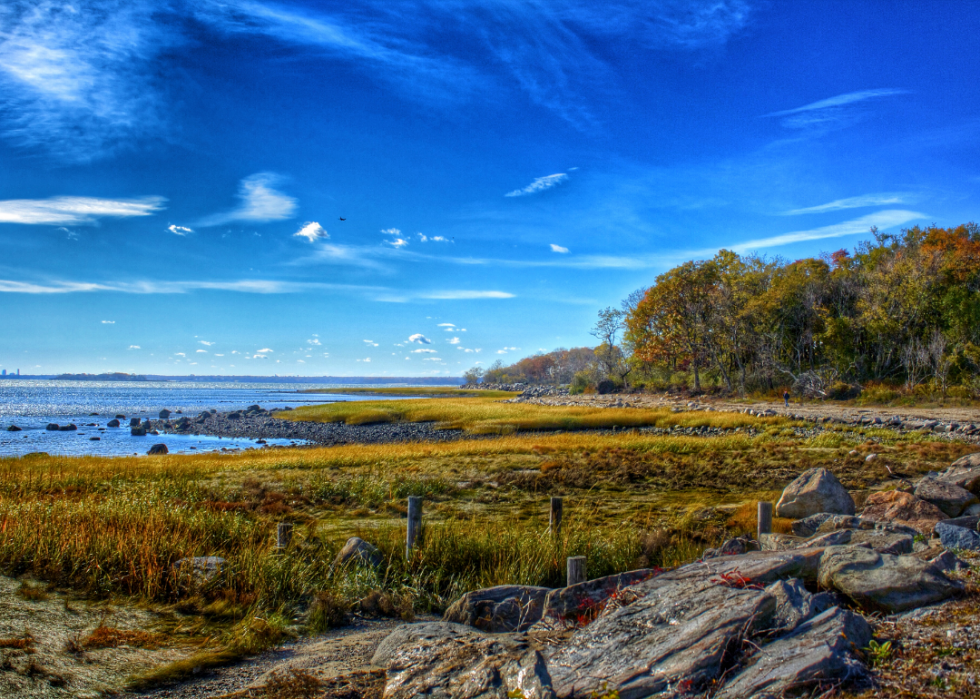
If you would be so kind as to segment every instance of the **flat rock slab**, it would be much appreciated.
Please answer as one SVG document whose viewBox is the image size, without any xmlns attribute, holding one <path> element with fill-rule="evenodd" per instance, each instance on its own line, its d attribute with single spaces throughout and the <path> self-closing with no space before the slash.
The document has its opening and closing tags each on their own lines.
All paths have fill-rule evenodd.
<svg viewBox="0 0 980 699">
<path fill-rule="evenodd" d="M 776 599 L 761 589 L 733 587 L 702 574 L 697 580 L 664 580 L 657 578 L 641 586 L 647 594 L 630 605 L 602 615 L 590 625 L 580 630 L 564 645 L 548 653 L 547 667 L 555 694 L 563 698 L 582 698 L 608 690 L 616 690 L 620 699 L 631 699 L 655 695 L 659 697 L 678 697 L 705 691 L 720 677 L 732 659 L 730 649 L 740 646 L 742 639 L 754 630 L 768 626 L 776 609 Z"/>
<path fill-rule="evenodd" d="M 871 628 L 863 618 L 839 607 L 834 607 L 803 623 L 792 633 L 764 647 L 749 660 L 749 665 L 728 682 L 715 697 L 719 699 L 780 699 L 790 694 L 803 694 L 819 689 L 832 688 L 867 676 L 867 669 L 858 657 L 859 649 L 866 647 L 872 638 Z"/>
<path fill-rule="evenodd" d="M 833 473 L 823 468 L 808 469 L 785 488 L 775 508 L 776 516 L 797 519 L 820 513 L 855 515 L 855 505 L 850 495 Z"/>
<path fill-rule="evenodd" d="M 653 578 L 662 572 L 654 569 L 642 569 L 599 578 L 574 585 L 549 591 L 544 601 L 544 608 L 541 617 L 553 621 L 573 621 L 578 617 L 585 616 L 591 618 L 599 611 L 604 603 L 623 589 Z"/>
<path fill-rule="evenodd" d="M 939 536 L 942 544 L 946 549 L 959 550 L 980 550 L 980 533 L 975 529 L 955 525 L 948 522 L 939 522 L 936 526 L 936 532 Z"/>
<path fill-rule="evenodd" d="M 937 476 L 937 480 L 954 484 L 976 494 L 980 494 L 980 452 L 961 457 L 948 468 Z"/>
<path fill-rule="evenodd" d="M 905 611 L 944 600 L 962 591 L 963 585 L 951 580 L 936 566 L 912 556 L 899 556 L 879 553 L 871 549 L 855 546 L 827 547 L 820 558 L 818 582 L 821 587 L 838 590 L 864 609 L 885 611 L 891 613 Z"/>
<path fill-rule="evenodd" d="M 533 649 L 523 637 L 503 634 L 488 635 L 464 625 L 437 622 L 402 627 L 382 642 L 372 661 L 386 670 L 387 678 L 383 699 L 411 699 L 415 697 L 430 697 L 434 699 L 505 699 L 518 689 L 526 699 L 553 699 L 554 695 L 543 659 L 538 651 Z"/>
</svg>

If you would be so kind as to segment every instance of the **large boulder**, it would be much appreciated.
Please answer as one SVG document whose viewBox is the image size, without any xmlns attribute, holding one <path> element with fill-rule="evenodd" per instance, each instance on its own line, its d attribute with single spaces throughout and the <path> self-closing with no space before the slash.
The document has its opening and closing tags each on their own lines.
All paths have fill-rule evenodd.
<svg viewBox="0 0 980 699">
<path fill-rule="evenodd" d="M 425 696 L 435 699 L 505 699 L 518 691 L 527 699 L 551 699 L 555 697 L 544 660 L 539 652 L 531 647 L 524 638 L 501 634 L 487 635 L 466 626 L 441 622 L 402 626 L 382 641 L 371 662 L 386 670 L 385 699 L 412 699 Z"/>
<path fill-rule="evenodd" d="M 151 446 L 147 453 L 149 455 L 165 455 L 169 453 L 167 445 L 163 443 L 159 443 Z"/>
<path fill-rule="evenodd" d="M 888 522 L 913 528 L 919 532 L 927 535 L 931 533 L 937 522 L 949 518 L 946 514 L 936 506 L 909 493 L 898 491 L 874 492 L 866 499 L 864 509 L 860 517 L 881 522 Z"/>
<path fill-rule="evenodd" d="M 169 418 L 172 412 L 167 409 L 161 409 L 158 414 L 159 418 L 165 420 Z"/>
<path fill-rule="evenodd" d="M 650 579 L 657 575 L 659 571 L 652 569 L 642 569 L 609 576 L 587 581 L 574 585 L 549 591 L 545 598 L 541 617 L 552 625 L 575 624 L 590 621 L 602 610 L 603 606 L 610 598 L 614 598 L 623 589 Z"/>
<path fill-rule="evenodd" d="M 976 494 L 980 494 L 980 451 L 961 457 L 945 470 L 935 477 L 939 480 L 954 484 Z"/>
<path fill-rule="evenodd" d="M 118 428 L 121 424 L 119 420 L 114 418 L 107 423 L 107 427 L 114 428 Z"/>
<path fill-rule="evenodd" d="M 960 550 L 980 550 L 980 534 L 975 527 L 970 528 L 954 524 L 949 521 L 944 521 L 937 524 L 935 530 L 939 536 L 942 546 L 947 549 Z"/>
<path fill-rule="evenodd" d="M 475 591 L 464 595 L 449 607 L 443 617 L 443 621 L 465 624 L 487 632 L 505 632 L 524 631 L 540 620 L 546 597 L 552 588 L 518 585 L 504 585 Z"/>
<path fill-rule="evenodd" d="M 860 616 L 835 606 L 804 622 L 790 634 L 764 646 L 748 659 L 748 665 L 735 675 L 714 697 L 721 699 L 740 699 L 748 697 L 768 698 L 802 694 L 826 685 L 835 686 L 865 678 L 868 672 L 859 655 L 860 650 L 868 645 L 872 637 L 872 632 L 867 622 Z"/>
<path fill-rule="evenodd" d="M 59 431 L 75 431 L 79 428 L 73 422 L 68 424 L 59 426 Z"/>
<path fill-rule="evenodd" d="M 837 595 L 831 592 L 824 592 L 814 595 L 808 591 L 800 580 L 792 579 L 788 581 L 778 581 L 766 587 L 766 593 L 774 597 L 777 605 L 770 624 L 772 630 L 785 633 L 791 631 L 804 621 L 831 608 L 838 605 Z"/>
<path fill-rule="evenodd" d="M 775 516 L 797 519 L 820 513 L 851 515 L 855 514 L 855 503 L 848 492 L 831 472 L 822 468 L 814 468 L 803 473 L 785 488 L 775 508 Z"/>
<path fill-rule="evenodd" d="M 962 590 L 962 585 L 949 579 L 936 566 L 911 556 L 899 556 L 879 553 L 867 548 L 855 546 L 829 547 L 824 550 L 819 563 L 818 584 L 822 587 L 839 591 L 863 608 L 891 613 L 905 611 L 947 599 Z"/>
<path fill-rule="evenodd" d="M 378 568 L 384 559 L 378 548 L 358 537 L 350 537 L 338 553 L 333 563 L 335 567 L 357 564 Z"/>
<path fill-rule="evenodd" d="M 141 422 L 140 418 L 136 417 L 134 417 L 130 419 L 130 426 L 133 427 L 137 427 L 139 426 Z"/>
<path fill-rule="evenodd" d="M 935 505 L 949 517 L 958 517 L 968 506 L 980 503 L 976 495 L 954 483 L 927 477 L 920 480 L 914 491 L 915 496 Z"/>
<path fill-rule="evenodd" d="M 7 431 L 11 432 L 15 432 L 22 431 L 22 430 L 23 429 L 16 425 L 10 425 L 7 429 Z"/>
<path fill-rule="evenodd" d="M 60 425 L 56 423 L 48 423 L 45 429 L 48 431 L 56 431 L 60 430 Z"/>
</svg>

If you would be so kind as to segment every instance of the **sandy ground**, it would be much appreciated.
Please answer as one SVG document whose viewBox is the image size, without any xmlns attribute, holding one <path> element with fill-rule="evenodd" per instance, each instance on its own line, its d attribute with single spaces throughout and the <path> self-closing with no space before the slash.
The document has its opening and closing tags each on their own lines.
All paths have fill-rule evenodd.
<svg viewBox="0 0 980 699">
<path fill-rule="evenodd" d="M 153 613 L 133 607 L 72 600 L 61 593 L 49 592 L 44 600 L 26 600 L 16 593 L 22 582 L 0 575 L 0 647 L 0 664 L 0 697 L 98 697 L 119 688 L 123 679 L 152 667 L 172 662 L 191 655 L 192 649 L 185 647 L 140 648 L 123 645 L 113 648 L 87 649 L 77 653 L 69 649 L 70 641 L 81 642 L 100 625 L 123 630 L 151 631 L 159 619 Z M 14 647 L 25 638 L 30 638 L 21 648 Z"/>
</svg>

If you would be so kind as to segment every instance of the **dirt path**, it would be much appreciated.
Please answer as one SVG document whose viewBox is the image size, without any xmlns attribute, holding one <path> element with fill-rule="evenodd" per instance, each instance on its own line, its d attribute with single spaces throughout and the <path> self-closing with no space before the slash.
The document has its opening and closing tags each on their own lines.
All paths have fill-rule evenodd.
<svg viewBox="0 0 980 699">
<path fill-rule="evenodd" d="M 394 620 L 357 619 L 349 626 L 313 637 L 300 639 L 265 652 L 236 664 L 210 670 L 199 677 L 178 684 L 141 693 L 131 693 L 124 696 L 133 699 L 197 699 L 221 697 L 241 697 L 250 695 L 248 690 L 263 687 L 276 676 L 287 677 L 293 669 L 307 673 L 322 681 L 356 672 L 378 670 L 369 663 L 379 643 L 396 628 L 407 623 Z M 437 620 L 434 616 L 413 623 Z"/>
</svg>

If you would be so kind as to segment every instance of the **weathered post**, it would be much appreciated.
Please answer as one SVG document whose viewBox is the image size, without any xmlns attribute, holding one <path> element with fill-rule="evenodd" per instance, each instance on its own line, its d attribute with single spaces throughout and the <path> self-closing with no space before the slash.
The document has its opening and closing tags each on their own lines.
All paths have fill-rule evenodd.
<svg viewBox="0 0 980 699">
<path fill-rule="evenodd" d="M 409 496 L 408 501 L 407 527 L 406 546 L 406 557 L 410 558 L 412 549 L 415 547 L 417 539 L 421 530 L 422 520 L 422 498 L 418 496 Z"/>
<path fill-rule="evenodd" d="M 760 501 L 758 504 L 758 537 L 761 544 L 761 538 L 763 534 L 772 534 L 772 527 L 773 505 L 771 502 L 764 502 Z"/>
<path fill-rule="evenodd" d="M 281 522 L 277 524 L 276 539 L 276 548 L 280 550 L 286 549 L 291 541 L 293 526 L 292 522 Z"/>
<path fill-rule="evenodd" d="M 586 581 L 586 556 L 567 557 L 567 585 L 569 586 L 584 582 Z"/>
<path fill-rule="evenodd" d="M 562 523 L 563 511 L 563 499 L 560 497 L 550 497 L 550 506 L 549 527 L 551 532 L 556 538 L 560 536 Z"/>
</svg>

